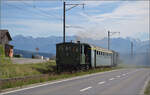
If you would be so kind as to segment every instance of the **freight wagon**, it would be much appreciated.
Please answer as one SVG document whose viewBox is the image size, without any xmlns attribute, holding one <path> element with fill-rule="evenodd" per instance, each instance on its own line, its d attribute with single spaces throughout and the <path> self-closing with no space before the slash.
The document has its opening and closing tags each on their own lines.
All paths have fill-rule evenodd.
<svg viewBox="0 0 150 95">
<path fill-rule="evenodd" d="M 85 43 L 80 43 L 79 41 L 76 43 L 72 42 L 60 43 L 56 44 L 56 58 L 57 70 L 61 72 L 62 71 L 79 70 L 83 69 L 87 69 L 101 67 L 112 67 L 117 65 L 118 57 L 118 53 L 114 51 L 105 49 L 103 48 L 92 45 Z"/>
</svg>

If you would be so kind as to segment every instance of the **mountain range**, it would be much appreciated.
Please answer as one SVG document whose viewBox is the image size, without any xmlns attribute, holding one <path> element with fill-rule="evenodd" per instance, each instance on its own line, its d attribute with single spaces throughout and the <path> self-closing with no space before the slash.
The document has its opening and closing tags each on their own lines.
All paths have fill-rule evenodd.
<svg viewBox="0 0 150 95">
<path fill-rule="evenodd" d="M 38 55 L 36 54 L 46 57 L 50 57 L 55 56 L 56 52 L 56 45 L 57 43 L 61 43 L 63 39 L 62 37 L 54 36 L 46 37 L 34 38 L 30 36 L 26 37 L 21 35 L 16 35 L 18 36 L 14 36 L 12 41 L 9 43 L 12 44 L 14 47 L 14 54 L 20 54 L 27 58 L 31 58 L 32 55 Z M 136 39 L 126 38 L 111 38 L 110 41 L 110 49 L 114 50 L 118 52 L 119 52 L 120 58 L 122 62 L 128 64 L 145 65 L 150 65 L 148 59 L 149 61 L 148 53 L 149 41 L 141 41 Z M 74 36 L 67 36 L 66 38 L 66 42 L 74 41 L 72 42 L 80 41 L 82 44 L 82 42 L 87 43 L 105 48 L 107 48 L 108 39 L 106 38 L 104 38 L 99 40 L 95 40 L 90 38 L 86 38 Z M 133 52 L 134 56 L 131 56 L 131 42 L 133 42 Z M 36 48 L 40 49 L 38 50 L 38 52 Z"/>
<path fill-rule="evenodd" d="M 38 52 L 48 53 L 55 54 L 56 52 L 56 45 L 57 43 L 61 43 L 63 39 L 62 37 L 56 36 L 44 37 L 34 38 L 30 36 L 26 37 L 21 35 L 16 35 L 18 36 L 14 36 L 12 41 L 9 43 L 13 45 L 15 49 L 24 50 L 29 51 L 36 52 L 36 48 L 39 48 Z M 133 42 L 133 47 L 134 53 L 144 52 L 148 52 L 147 51 L 149 45 L 149 41 L 142 41 L 134 39 L 128 38 L 111 38 L 110 41 L 110 49 L 114 50 L 120 53 L 130 53 L 131 51 L 131 42 Z M 88 43 L 105 48 L 107 48 L 107 40 L 108 42 L 107 38 L 99 39 L 101 40 L 96 40 L 89 38 L 83 38 L 79 37 L 81 38 L 74 36 L 67 36 L 66 38 L 66 42 L 74 41 L 74 43 L 77 39 L 81 41 L 81 42 Z"/>
</svg>

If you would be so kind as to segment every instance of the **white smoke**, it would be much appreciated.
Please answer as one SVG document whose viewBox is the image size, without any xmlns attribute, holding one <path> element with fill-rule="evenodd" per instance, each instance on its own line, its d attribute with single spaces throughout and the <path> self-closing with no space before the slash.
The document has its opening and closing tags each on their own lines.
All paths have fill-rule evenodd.
<svg viewBox="0 0 150 95">
<path fill-rule="evenodd" d="M 104 38 L 105 37 L 107 37 L 107 33 L 106 29 L 102 28 L 101 29 L 98 27 L 94 27 L 92 28 L 88 28 L 83 31 L 78 31 L 76 35 L 77 36 L 77 40 L 83 39 L 81 40 L 85 39 L 89 39 L 88 38 L 95 40 L 100 40 Z"/>
</svg>

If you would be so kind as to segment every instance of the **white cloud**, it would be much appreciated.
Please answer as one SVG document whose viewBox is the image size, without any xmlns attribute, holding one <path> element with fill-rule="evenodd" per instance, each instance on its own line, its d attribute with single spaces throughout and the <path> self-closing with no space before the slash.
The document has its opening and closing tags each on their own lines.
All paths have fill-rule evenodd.
<svg viewBox="0 0 150 95">
<path fill-rule="evenodd" d="M 15 21 L 15 20 L 8 21 L 2 24 L 7 25 L 6 27 L 9 28 L 7 29 L 11 31 L 9 32 L 13 34 L 11 35 L 16 35 L 21 34 L 27 36 L 40 37 L 42 37 L 40 36 L 45 37 L 53 35 L 59 35 L 60 33 L 61 30 L 62 32 L 62 23 L 48 22 L 49 21 L 39 20 L 25 20 L 21 19 L 23 20 L 19 20 Z M 10 27 L 7 27 L 8 26 Z"/>
<path fill-rule="evenodd" d="M 17 0 L 19 1 L 15 0 L 17 1 L 13 0 L 2 0 L 3 3 L 15 4 L 19 4 L 23 2 L 29 4 L 34 4 L 36 2 L 29 0 L 25 0 L 27 1 L 23 0 Z"/>
<path fill-rule="evenodd" d="M 124 0 L 124 4 L 123 4 L 119 7 L 115 9 L 112 13 L 107 13 L 91 16 L 87 15 L 82 13 L 81 15 L 88 19 L 89 22 L 95 23 L 99 24 L 100 30 L 103 26 L 104 25 L 106 26 L 104 27 L 107 31 L 109 29 L 113 31 L 119 31 L 121 32 L 120 36 L 123 37 L 129 37 L 136 38 L 141 36 L 141 32 L 147 34 L 149 31 L 149 1 L 143 1 L 129 2 L 125 2 Z M 145 38 L 140 38 L 143 40 L 145 40 Z M 101 26 L 102 24 L 102 27 Z"/>
<path fill-rule="evenodd" d="M 100 39 L 107 36 L 107 30 L 116 31 L 117 31 L 121 32 L 120 36 L 122 37 L 126 37 L 139 38 L 143 40 L 147 39 L 145 38 L 141 38 L 141 35 L 146 34 L 149 32 L 149 2 L 147 1 L 121 1 L 124 2 L 112 12 L 108 13 L 100 14 L 93 15 L 95 14 L 90 15 L 83 13 L 79 14 L 82 15 L 84 17 L 85 23 L 84 21 L 82 22 L 81 17 L 71 17 L 72 15 L 68 17 L 67 16 L 67 20 L 71 18 L 72 19 L 76 20 L 77 18 L 77 21 L 71 21 L 72 20 L 66 21 L 66 24 L 71 24 L 72 26 L 72 22 L 75 26 L 78 25 L 84 27 L 85 27 L 85 29 L 83 33 L 83 29 L 76 29 L 70 28 L 66 29 L 66 35 L 72 35 L 77 34 L 85 37 L 89 37 L 97 39 Z M 13 33 L 11 34 L 23 34 L 27 36 L 28 35 L 36 37 L 44 36 L 57 35 L 62 35 L 62 23 L 60 22 L 54 21 L 54 19 L 51 19 L 48 21 L 41 20 L 44 18 L 39 18 L 41 19 L 37 19 L 25 20 L 27 19 L 21 20 L 19 22 L 19 19 L 11 21 L 10 20 L 4 21 L 8 28 L 12 30 Z M 117 1 L 99 1 L 101 2 L 95 1 L 84 1 L 82 2 L 87 4 L 85 5 L 88 7 L 94 7 L 107 3 L 108 5 L 112 3 L 119 2 Z M 58 10 L 63 7 L 40 7 L 41 9 L 45 11 L 50 10 Z M 9 27 L 9 25 L 24 26 L 27 28 L 15 27 Z M 81 20 L 80 24 L 76 24 L 76 22 L 78 23 L 79 20 Z M 93 8 L 91 8 L 92 10 L 93 11 L 94 11 Z M 96 7 L 95 10 L 98 10 Z M 57 15 L 61 15 L 63 14 L 59 14 Z"/>
<path fill-rule="evenodd" d="M 83 1 L 80 3 L 84 3 L 86 7 L 95 7 L 99 6 L 103 4 L 112 3 L 117 2 L 119 1 Z"/>
</svg>

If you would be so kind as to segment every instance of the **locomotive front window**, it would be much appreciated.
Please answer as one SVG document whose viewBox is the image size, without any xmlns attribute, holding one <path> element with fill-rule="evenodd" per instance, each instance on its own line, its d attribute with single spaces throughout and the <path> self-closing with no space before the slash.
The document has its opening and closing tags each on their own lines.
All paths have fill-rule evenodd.
<svg viewBox="0 0 150 95">
<path fill-rule="evenodd" d="M 77 51 L 75 52 L 78 52 L 78 48 L 74 49 Z"/>
<path fill-rule="evenodd" d="M 60 46 L 59 49 L 61 51 L 63 51 L 63 46 Z"/>
<path fill-rule="evenodd" d="M 72 52 L 72 47 L 71 46 L 68 47 L 70 52 L 71 50 Z"/>
<path fill-rule="evenodd" d="M 67 52 L 69 48 L 67 47 L 69 46 L 66 46 L 66 50 Z"/>
<path fill-rule="evenodd" d="M 75 51 L 75 47 L 73 47 L 72 49 L 73 53 Z"/>
</svg>

